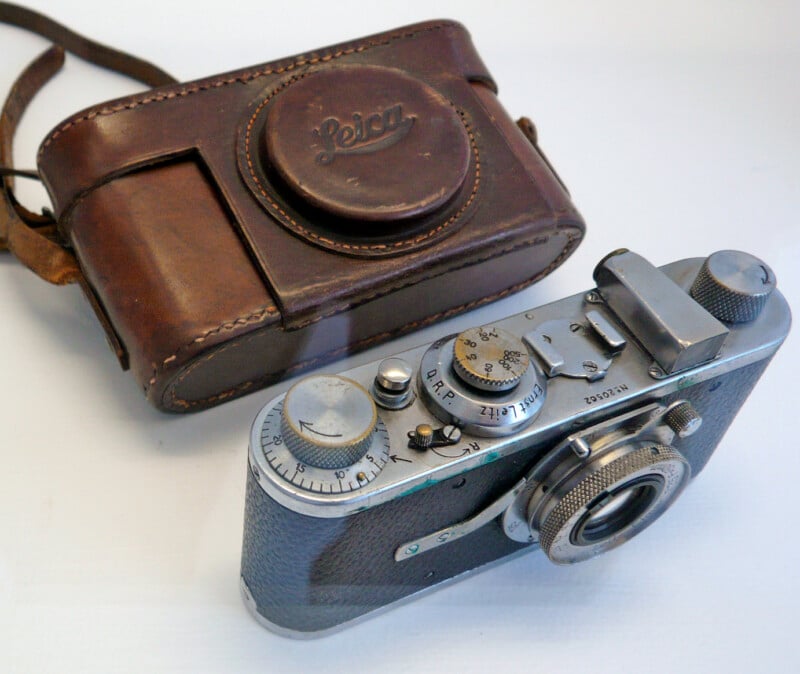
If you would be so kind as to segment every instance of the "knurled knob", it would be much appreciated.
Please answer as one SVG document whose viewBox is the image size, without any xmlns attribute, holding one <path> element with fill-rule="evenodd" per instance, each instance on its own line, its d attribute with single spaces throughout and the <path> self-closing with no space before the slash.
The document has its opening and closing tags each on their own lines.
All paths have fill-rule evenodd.
<svg viewBox="0 0 800 674">
<path fill-rule="evenodd" d="M 402 358 L 392 357 L 384 360 L 379 364 L 376 376 L 371 387 L 371 393 L 376 403 L 382 407 L 394 410 L 401 409 L 410 405 L 414 398 L 414 393 L 411 385 L 413 374 L 413 370 L 410 364 Z"/>
<path fill-rule="evenodd" d="M 703 307 L 719 320 L 734 323 L 751 321 L 758 317 L 776 284 L 774 273 L 764 262 L 752 255 L 740 251 L 725 250 L 714 253 L 705 260 L 690 290 L 691 296 Z"/>
<path fill-rule="evenodd" d="M 428 424 L 418 424 L 412 435 L 415 446 L 420 449 L 424 449 L 430 447 L 432 443 L 434 435 L 434 430 L 432 426 Z"/>
<path fill-rule="evenodd" d="M 370 394 L 361 386 L 352 380 L 336 375 L 316 375 L 305 378 L 293 386 L 286 395 L 283 406 L 281 422 L 282 437 L 287 447 L 298 461 L 321 468 L 331 469 L 344 468 L 357 462 L 369 450 L 377 422 L 377 411 Z"/>
<path fill-rule="evenodd" d="M 674 431 L 680 438 L 685 438 L 691 436 L 699 429 L 702 424 L 702 418 L 695 410 L 691 403 L 684 401 L 673 406 L 664 416 L 664 420 L 668 427 Z"/>
<path fill-rule="evenodd" d="M 514 334 L 492 326 L 470 328 L 456 336 L 453 348 L 453 368 L 462 381 L 481 390 L 496 392 L 508 391 L 516 386 L 530 365 L 529 354 L 523 343 Z"/>
</svg>

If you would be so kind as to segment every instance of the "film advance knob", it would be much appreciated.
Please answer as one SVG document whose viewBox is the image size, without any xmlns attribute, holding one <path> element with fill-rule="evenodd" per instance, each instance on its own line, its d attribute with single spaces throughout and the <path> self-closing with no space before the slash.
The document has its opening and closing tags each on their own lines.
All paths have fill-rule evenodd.
<svg viewBox="0 0 800 674">
<path fill-rule="evenodd" d="M 281 424 L 283 439 L 291 453 L 300 461 L 309 465 L 327 469 L 343 468 L 357 462 L 369 449 L 377 422 L 377 411 L 370 394 L 361 386 L 352 380 L 336 375 L 316 375 L 305 378 L 293 386 L 286 395 L 283 406 Z"/>
<path fill-rule="evenodd" d="M 492 326 L 470 328 L 456 336 L 453 347 L 453 368 L 463 382 L 484 391 L 499 392 L 511 390 L 518 384 L 530 365 L 529 353 L 523 343 L 514 334 Z"/>
<path fill-rule="evenodd" d="M 714 253 L 705 260 L 690 290 L 691 296 L 713 316 L 722 321 L 736 323 L 754 320 L 759 315 L 776 284 L 774 273 L 764 262 L 752 255 L 740 251 L 725 250 Z"/>
</svg>

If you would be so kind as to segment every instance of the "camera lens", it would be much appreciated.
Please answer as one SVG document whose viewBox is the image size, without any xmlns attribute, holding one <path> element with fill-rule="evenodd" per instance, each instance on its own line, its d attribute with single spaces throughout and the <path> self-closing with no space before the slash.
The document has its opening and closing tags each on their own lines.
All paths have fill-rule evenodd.
<svg viewBox="0 0 800 674">
<path fill-rule="evenodd" d="M 586 510 L 572 530 L 570 537 L 571 542 L 576 545 L 591 545 L 605 540 L 618 533 L 631 525 L 651 507 L 664 487 L 664 480 L 657 475 L 635 479 L 617 488 L 599 495 L 594 502 L 587 505 Z"/>
<path fill-rule="evenodd" d="M 553 563 L 565 564 L 582 561 L 620 545 L 640 532 L 666 511 L 688 481 L 691 471 L 688 463 L 680 453 L 672 447 L 650 442 L 635 442 L 619 446 L 597 458 L 576 464 L 555 467 L 543 482 L 552 483 L 552 487 L 529 503 L 528 522 L 531 531 L 538 531 L 540 546 Z"/>
</svg>

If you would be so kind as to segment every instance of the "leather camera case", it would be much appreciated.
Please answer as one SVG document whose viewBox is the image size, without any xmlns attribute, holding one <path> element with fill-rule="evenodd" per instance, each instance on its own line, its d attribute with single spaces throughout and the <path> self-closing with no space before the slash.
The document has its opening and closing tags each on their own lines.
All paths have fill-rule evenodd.
<svg viewBox="0 0 800 674">
<path fill-rule="evenodd" d="M 411 26 L 274 62 L 189 83 L 162 87 L 90 108 L 61 123 L 41 144 L 38 170 L 52 199 L 61 235 L 77 256 L 87 292 L 123 364 L 130 367 L 150 400 L 161 409 L 180 412 L 204 409 L 299 372 L 517 291 L 554 270 L 579 244 L 585 228 L 562 183 L 539 150 L 531 126 L 514 124 L 497 100 L 495 85 L 462 26 L 446 20 Z"/>
</svg>

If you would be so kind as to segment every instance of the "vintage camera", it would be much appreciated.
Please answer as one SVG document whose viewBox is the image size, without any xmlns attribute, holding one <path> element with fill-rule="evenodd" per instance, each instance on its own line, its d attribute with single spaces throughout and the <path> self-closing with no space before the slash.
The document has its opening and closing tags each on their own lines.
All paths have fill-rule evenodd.
<svg viewBox="0 0 800 674">
<path fill-rule="evenodd" d="M 555 563 L 574 563 L 626 542 L 660 516 L 704 465 L 790 328 L 790 313 L 769 266 L 747 253 L 722 250 L 705 259 L 686 259 L 658 269 L 634 252 L 619 250 L 604 258 L 595 270 L 596 289 L 413 349 L 394 357 L 342 373 L 307 377 L 267 404 L 258 415 L 251 432 L 241 582 L 244 599 L 257 619 L 272 629 L 295 637 L 319 634 L 511 555 L 539 548 Z"/>
</svg>

